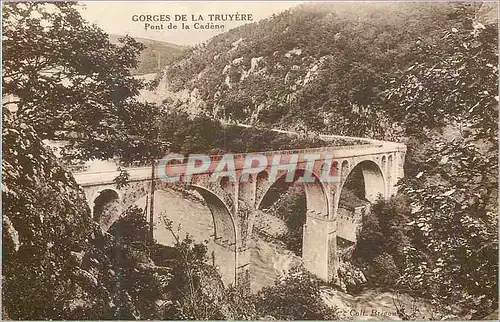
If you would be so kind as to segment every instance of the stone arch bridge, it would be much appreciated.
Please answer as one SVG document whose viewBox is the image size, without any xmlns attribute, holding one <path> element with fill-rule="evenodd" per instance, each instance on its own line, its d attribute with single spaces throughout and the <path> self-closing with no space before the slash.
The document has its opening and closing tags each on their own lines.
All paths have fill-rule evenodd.
<svg viewBox="0 0 500 322">
<path fill-rule="evenodd" d="M 318 154 L 323 156 L 328 155 L 332 160 L 319 160 L 323 167 L 328 164 L 331 172 L 336 174 L 338 179 L 328 183 L 321 179 L 320 170 L 307 168 L 306 163 L 297 163 L 296 173 L 307 173 L 316 179 L 312 182 L 304 183 L 307 208 L 306 221 L 303 232 L 303 248 L 302 255 L 305 268 L 322 279 L 330 281 L 336 278 L 338 264 L 337 245 L 337 236 L 355 242 L 356 238 L 356 226 L 351 219 L 339 215 L 339 199 L 345 182 L 350 173 L 356 168 L 362 171 L 365 188 L 366 199 L 372 202 L 379 196 L 387 198 L 396 192 L 395 184 L 402 177 L 406 146 L 398 143 L 355 138 L 359 142 L 364 140 L 363 144 L 296 150 L 259 152 L 266 155 Z M 260 172 L 252 174 L 244 181 L 237 179 L 233 182 L 225 177 L 215 182 L 209 181 L 210 171 L 193 175 L 188 183 L 184 183 L 197 191 L 205 200 L 211 212 L 214 223 L 214 243 L 218 249 L 217 256 L 225 267 L 220 271 L 225 284 L 249 285 L 250 241 L 260 203 L 275 181 L 288 173 L 281 170 L 273 180 L 269 180 L 269 167 Z M 106 231 L 115 220 L 119 218 L 121 211 L 132 205 L 140 198 L 149 194 L 151 189 L 151 167 L 128 168 L 130 179 L 129 185 L 120 189 L 116 188 L 113 179 L 118 175 L 118 171 L 74 173 L 76 180 L 84 189 L 89 206 L 94 211 L 98 198 L 111 198 L 117 201 L 118 207 L 110 220 L 101 223 L 101 228 Z M 165 189 L 176 183 L 167 183 L 155 177 L 155 189 Z M 340 138 L 336 136 L 322 136 L 324 140 Z M 234 154 L 235 159 L 244 157 L 246 154 Z"/>
</svg>

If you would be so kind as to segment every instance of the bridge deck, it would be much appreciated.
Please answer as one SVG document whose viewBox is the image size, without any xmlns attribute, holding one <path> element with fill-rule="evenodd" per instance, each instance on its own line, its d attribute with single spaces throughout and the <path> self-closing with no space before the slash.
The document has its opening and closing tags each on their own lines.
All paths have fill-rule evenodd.
<svg viewBox="0 0 500 322">
<path fill-rule="evenodd" d="M 248 155 L 257 154 L 268 156 L 277 155 L 295 155 L 318 154 L 327 155 L 334 160 L 340 160 L 354 156 L 373 155 L 407 150 L 405 146 L 406 145 L 392 142 L 364 139 L 368 141 L 367 144 L 358 145 L 322 147 L 320 148 L 313 148 L 286 150 L 265 151 L 261 152 L 238 153 L 232 154 L 235 161 L 243 159 Z M 119 170 L 111 170 L 107 171 L 100 171 L 94 172 L 86 171 L 74 173 L 74 177 L 79 184 L 84 186 L 95 185 L 110 184 L 119 174 Z M 139 181 L 151 178 L 151 166 L 140 166 L 136 167 L 131 167 L 123 168 L 128 171 L 131 181 Z M 213 155 L 209 157 L 213 162 L 221 159 L 223 155 Z M 177 167 L 184 167 L 187 161 L 187 156 L 183 162 L 172 166 Z M 324 136 L 326 139 L 339 136 Z M 240 168 L 236 167 L 237 171 Z M 237 162 L 234 163 L 241 164 Z"/>
</svg>

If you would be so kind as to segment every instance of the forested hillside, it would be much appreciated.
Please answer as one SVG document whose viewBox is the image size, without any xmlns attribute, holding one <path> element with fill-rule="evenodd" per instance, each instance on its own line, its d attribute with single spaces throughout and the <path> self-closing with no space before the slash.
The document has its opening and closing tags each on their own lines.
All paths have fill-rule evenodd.
<svg viewBox="0 0 500 322">
<path fill-rule="evenodd" d="M 443 39 L 453 28 L 463 30 L 463 16 L 455 5 L 440 3 L 367 3 L 362 6 L 352 3 L 319 3 L 300 6 L 263 21 L 231 30 L 214 38 L 206 44 L 193 49 L 190 53 L 166 69 L 158 90 L 167 92 L 165 96 L 176 97 L 168 100 L 169 105 L 189 107 L 196 106 L 215 115 L 254 124 L 299 128 L 339 134 L 382 136 L 384 132 L 389 132 L 392 124 L 389 107 L 385 103 L 384 91 L 389 85 L 387 76 L 410 67 L 416 57 L 419 44 L 439 45 Z M 464 9 L 478 15 L 495 9 L 481 8 L 478 3 Z M 169 92 L 182 92 L 182 95 L 168 95 Z"/>
</svg>

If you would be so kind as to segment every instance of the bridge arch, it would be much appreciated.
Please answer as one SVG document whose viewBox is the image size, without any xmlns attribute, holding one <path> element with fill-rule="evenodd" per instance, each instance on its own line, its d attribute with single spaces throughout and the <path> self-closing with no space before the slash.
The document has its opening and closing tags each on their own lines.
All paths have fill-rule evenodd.
<svg viewBox="0 0 500 322">
<path fill-rule="evenodd" d="M 97 222 L 108 221 L 106 222 L 113 221 L 114 213 L 121 211 L 122 196 L 119 191 L 111 187 L 105 187 L 96 191 L 91 198 L 90 202 L 91 214 L 92 219 Z"/>
<path fill-rule="evenodd" d="M 237 227 L 230 208 L 220 195 L 206 187 L 195 184 L 187 184 L 186 188 L 195 190 L 204 200 L 212 216 L 213 228 L 212 243 L 210 248 L 213 252 L 209 256 L 219 271 L 223 279 L 224 284 L 228 285 L 237 283 L 236 282 L 237 245 L 239 245 L 239 236 Z M 129 185 L 121 194 L 119 190 L 105 188 L 98 191 L 95 194 L 98 198 L 104 191 L 106 196 L 112 195 L 112 200 L 116 200 L 119 206 L 111 209 L 108 218 L 103 219 L 99 218 L 94 218 L 100 225 L 102 230 L 106 231 L 122 216 L 123 212 L 143 198 L 150 194 L 150 182 L 136 182 Z M 167 185 L 158 182 L 155 188 L 155 192 L 169 189 Z"/>
<path fill-rule="evenodd" d="M 240 238 L 234 217 L 231 213 L 230 208 L 217 194 L 205 187 L 192 184 L 188 186 L 194 189 L 202 196 L 211 212 L 214 225 L 213 251 L 212 256 L 213 263 L 219 271 L 225 285 L 231 284 L 236 285 L 237 281 L 238 245 L 240 245 Z"/>
<path fill-rule="evenodd" d="M 197 185 L 190 185 L 187 187 L 190 187 L 197 191 L 203 198 L 206 202 L 212 214 L 214 225 L 214 239 L 233 247 L 237 244 L 238 239 L 236 225 L 230 209 L 223 200 L 212 191 L 204 187 Z"/>
<path fill-rule="evenodd" d="M 369 160 L 362 160 L 353 166 L 344 168 L 344 162 L 342 168 L 342 179 L 340 188 L 339 195 L 341 194 L 343 189 L 348 180 L 349 176 L 359 169 L 363 177 L 364 185 L 364 198 L 372 203 L 377 199 L 380 194 L 383 198 L 387 198 L 386 180 L 383 169 L 375 161 Z M 382 163 L 385 163 L 385 155 L 382 160 Z"/>
<path fill-rule="evenodd" d="M 310 176 L 314 178 L 314 182 L 306 182 L 302 183 L 306 195 L 307 213 L 313 215 L 325 217 L 328 217 L 328 200 L 325 187 L 316 173 L 302 169 L 296 169 L 294 182 L 300 178 L 306 175 Z M 275 178 L 274 182 L 266 182 L 269 177 L 267 171 L 261 171 L 257 177 L 257 191 L 259 191 L 259 196 L 256 202 L 256 209 L 260 209 L 262 203 L 268 192 L 270 191 L 271 187 L 287 175 L 287 172 L 283 172 Z"/>
<path fill-rule="evenodd" d="M 295 172 L 295 181 L 299 178 L 305 175 L 315 178 L 313 182 L 309 182 L 301 183 L 305 196 L 305 205 L 306 211 L 305 215 L 299 223 L 302 224 L 301 238 L 302 244 L 297 246 L 301 247 L 301 256 L 304 267 L 309 271 L 323 278 L 328 279 L 329 265 L 331 265 L 331 254 L 334 248 L 333 244 L 329 240 L 333 228 L 330 218 L 330 210 L 327 186 L 320 180 L 320 176 L 316 173 L 303 169 L 297 169 Z M 266 196 L 274 184 L 287 175 L 285 171 L 272 182 L 268 182 L 261 188 L 262 194 L 256 202 L 256 209 L 260 209 Z M 253 231 L 249 231 L 250 237 Z M 262 175 L 263 178 L 267 176 Z"/>
<path fill-rule="evenodd" d="M 329 202 L 326 189 L 316 173 L 303 169 L 297 169 L 295 172 L 295 177 L 293 182 L 287 183 L 282 187 L 297 184 L 301 184 L 305 198 L 305 218 L 303 218 L 302 243 L 302 257 L 307 257 L 310 252 L 310 247 L 314 247 L 314 243 L 310 241 L 311 233 L 315 228 L 311 226 L 313 219 L 326 220 L 329 215 Z M 263 180 L 268 178 L 267 174 L 256 176 L 262 178 L 261 187 L 257 186 L 257 191 L 261 191 L 255 205 L 257 210 L 261 209 L 267 197 L 270 197 L 269 193 L 274 186 L 279 185 L 286 182 L 283 181 L 288 172 L 282 172 L 272 181 Z M 256 218 L 252 217 L 249 227 L 249 231 L 248 236 L 252 236 Z M 305 176 L 314 178 L 314 182 L 301 182 L 297 180 Z M 308 226 L 310 232 L 306 231 Z M 266 173 L 264 171 L 260 173 Z"/>
</svg>

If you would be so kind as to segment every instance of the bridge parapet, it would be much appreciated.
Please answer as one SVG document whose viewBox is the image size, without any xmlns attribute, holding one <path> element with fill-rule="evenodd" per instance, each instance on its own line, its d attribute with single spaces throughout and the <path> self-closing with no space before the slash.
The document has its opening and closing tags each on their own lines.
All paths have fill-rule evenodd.
<svg viewBox="0 0 500 322">
<path fill-rule="evenodd" d="M 394 153 L 402 153 L 406 152 L 406 146 L 400 144 L 389 142 L 375 144 L 359 145 L 328 147 L 305 149 L 281 150 L 275 151 L 267 151 L 248 153 L 241 153 L 231 154 L 235 161 L 244 159 L 248 156 L 257 154 L 266 156 L 285 155 L 297 155 L 320 154 L 328 158 L 339 159 L 357 156 Z M 105 171 L 93 172 L 87 171 L 74 173 L 75 178 L 79 184 L 86 185 L 112 183 L 114 178 L 119 174 L 118 170 L 114 171 Z M 151 166 L 144 166 L 140 167 L 136 167 L 122 168 L 129 172 L 130 180 L 146 180 L 151 179 Z M 176 163 L 169 163 L 169 167 L 175 171 L 176 168 L 181 169 L 187 165 L 189 158 L 187 155 L 181 163 L 178 159 Z M 210 161 L 220 161 L 224 155 L 209 155 Z M 242 169 L 242 162 L 235 162 L 237 171 Z M 303 162 L 299 160 L 298 163 Z"/>
</svg>

